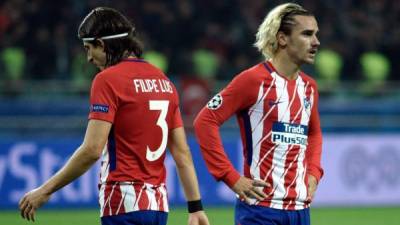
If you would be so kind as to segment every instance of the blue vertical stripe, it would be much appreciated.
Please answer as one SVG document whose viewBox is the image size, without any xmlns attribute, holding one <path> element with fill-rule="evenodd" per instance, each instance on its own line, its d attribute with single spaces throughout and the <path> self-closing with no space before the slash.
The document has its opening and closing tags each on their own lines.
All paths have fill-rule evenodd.
<svg viewBox="0 0 400 225">
<path fill-rule="evenodd" d="M 273 71 L 273 69 L 269 66 L 267 62 L 264 62 L 263 64 L 265 68 L 266 68 L 269 73 L 272 73 Z"/>
<path fill-rule="evenodd" d="M 109 159 L 110 167 L 109 171 L 112 171 L 116 169 L 116 147 L 115 140 L 114 127 L 112 127 L 109 134 L 108 141 L 108 147 Z"/>
<path fill-rule="evenodd" d="M 245 137 L 245 142 L 247 153 L 247 163 L 250 167 L 251 166 L 252 160 L 253 149 L 252 136 L 250 118 L 248 113 L 248 109 L 241 111 L 241 113 L 240 114 L 243 120 L 244 125 Z"/>
</svg>

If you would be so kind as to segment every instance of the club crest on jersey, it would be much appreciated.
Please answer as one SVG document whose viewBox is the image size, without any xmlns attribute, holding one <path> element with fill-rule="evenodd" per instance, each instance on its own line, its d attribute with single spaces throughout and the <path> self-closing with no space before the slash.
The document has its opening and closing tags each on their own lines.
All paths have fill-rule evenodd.
<svg viewBox="0 0 400 225">
<path fill-rule="evenodd" d="M 306 110 L 310 110 L 311 103 L 309 98 L 307 97 L 305 97 L 304 100 L 304 106 Z"/>
<path fill-rule="evenodd" d="M 208 102 L 207 107 L 208 108 L 212 110 L 216 110 L 217 109 L 222 105 L 223 99 L 221 95 L 219 94 L 216 95 Z"/>
</svg>

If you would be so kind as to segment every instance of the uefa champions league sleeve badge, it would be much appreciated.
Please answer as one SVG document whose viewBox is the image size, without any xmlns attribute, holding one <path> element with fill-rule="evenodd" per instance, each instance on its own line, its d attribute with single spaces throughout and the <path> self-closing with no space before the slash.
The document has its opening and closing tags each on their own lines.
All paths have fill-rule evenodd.
<svg viewBox="0 0 400 225">
<path fill-rule="evenodd" d="M 216 110 L 217 109 L 222 105 L 223 99 L 221 95 L 219 94 L 216 95 L 208 102 L 207 107 L 208 108 L 212 110 Z"/>
</svg>

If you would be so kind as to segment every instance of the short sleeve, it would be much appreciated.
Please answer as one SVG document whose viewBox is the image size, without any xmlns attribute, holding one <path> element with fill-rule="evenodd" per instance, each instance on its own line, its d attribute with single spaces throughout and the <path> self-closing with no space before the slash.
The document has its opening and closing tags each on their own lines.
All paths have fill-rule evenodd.
<svg viewBox="0 0 400 225">
<path fill-rule="evenodd" d="M 179 99 L 176 88 L 174 87 L 173 89 L 175 94 L 174 95 L 174 102 L 173 109 L 172 107 L 173 112 L 171 116 L 171 123 L 170 128 L 173 129 L 180 127 L 183 127 L 183 122 L 179 106 Z"/>
<path fill-rule="evenodd" d="M 111 84 L 104 78 L 108 78 L 102 74 L 100 74 L 95 77 L 92 84 L 90 98 L 90 108 L 89 119 L 96 119 L 106 121 L 113 123 L 114 121 L 115 114 L 117 110 L 117 103 L 118 97 L 117 99 L 116 93 Z"/>
</svg>

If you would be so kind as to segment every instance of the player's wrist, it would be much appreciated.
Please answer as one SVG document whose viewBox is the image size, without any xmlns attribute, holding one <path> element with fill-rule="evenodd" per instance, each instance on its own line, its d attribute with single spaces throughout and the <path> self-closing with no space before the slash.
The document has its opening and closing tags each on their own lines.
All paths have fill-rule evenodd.
<svg viewBox="0 0 400 225">
<path fill-rule="evenodd" d="M 203 209 L 202 203 L 200 198 L 199 200 L 189 201 L 187 203 L 188 212 L 190 213 L 194 213 L 200 211 L 204 210 Z"/>
</svg>

